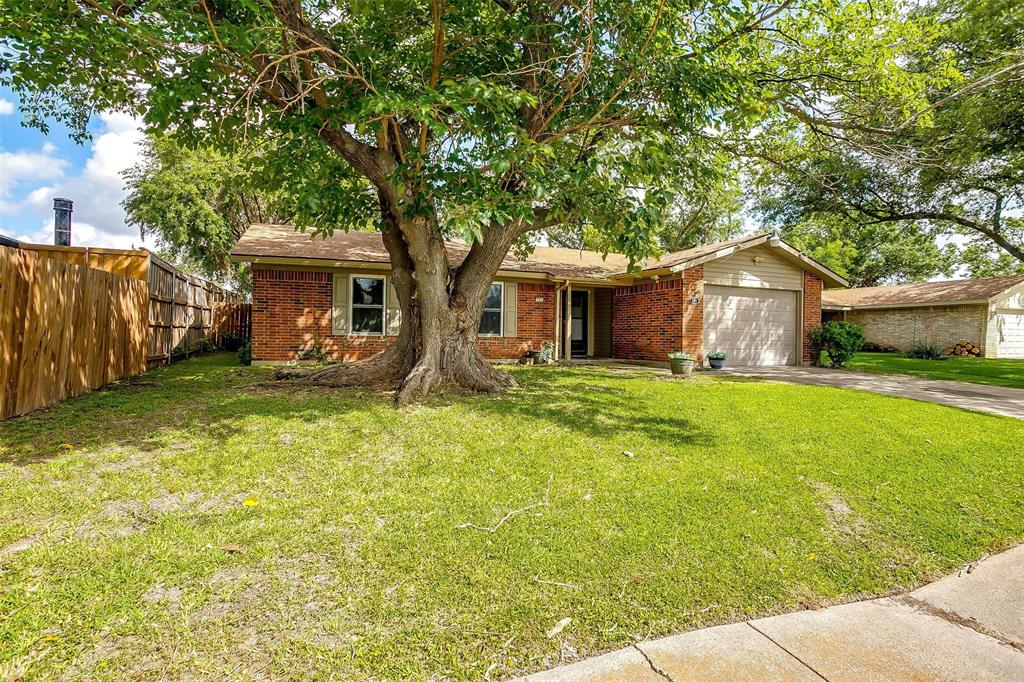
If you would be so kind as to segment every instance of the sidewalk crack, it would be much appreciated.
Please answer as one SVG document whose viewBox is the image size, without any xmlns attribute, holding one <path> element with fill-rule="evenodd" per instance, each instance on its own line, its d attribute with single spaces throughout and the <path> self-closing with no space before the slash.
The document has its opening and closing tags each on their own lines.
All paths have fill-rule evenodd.
<svg viewBox="0 0 1024 682">
<path fill-rule="evenodd" d="M 920 612 L 936 617 L 958 626 L 972 630 L 1020 651 L 1024 651 L 1024 644 L 1012 640 L 984 626 L 973 618 L 964 617 L 960 615 L 909 595 L 905 594 L 898 598 L 898 600 Z"/>
<path fill-rule="evenodd" d="M 767 634 L 755 626 L 748 620 L 746 624 L 777 647 L 790 656 L 803 666 L 809 670 L 820 679 L 828 681 L 826 677 L 794 653 Z"/>
<path fill-rule="evenodd" d="M 654 672 L 670 682 L 674 682 L 670 676 L 663 670 L 657 667 L 652 660 L 642 648 L 636 644 L 630 645 L 637 651 L 639 652 L 653 672 Z"/>
</svg>

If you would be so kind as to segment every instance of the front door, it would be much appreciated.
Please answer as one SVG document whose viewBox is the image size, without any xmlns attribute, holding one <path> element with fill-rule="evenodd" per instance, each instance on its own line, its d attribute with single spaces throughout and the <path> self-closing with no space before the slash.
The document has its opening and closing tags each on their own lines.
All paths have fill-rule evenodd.
<svg viewBox="0 0 1024 682">
<path fill-rule="evenodd" d="M 588 321 L 589 291 L 573 291 L 571 298 L 570 329 L 570 343 L 571 357 L 584 357 L 588 355 Z"/>
</svg>

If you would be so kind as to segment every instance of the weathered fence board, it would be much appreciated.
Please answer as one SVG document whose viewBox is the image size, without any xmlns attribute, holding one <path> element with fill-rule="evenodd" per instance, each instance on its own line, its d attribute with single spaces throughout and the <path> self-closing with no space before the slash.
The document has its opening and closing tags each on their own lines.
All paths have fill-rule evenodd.
<svg viewBox="0 0 1024 682">
<path fill-rule="evenodd" d="M 148 276 L 150 287 L 148 364 L 152 366 L 170 361 L 176 349 L 187 352 L 196 348 L 203 337 L 216 333 L 214 308 L 221 304 L 240 305 L 242 300 L 238 294 L 227 291 L 208 281 L 179 271 L 172 265 L 151 254 Z M 244 338 L 249 339 L 247 329 Z"/>
<path fill-rule="evenodd" d="M 125 377 L 142 373 L 146 368 L 146 311 L 149 292 L 145 281 L 108 272 L 29 250 L 0 246 L 0 420 L 46 406 Z"/>
<path fill-rule="evenodd" d="M 241 302 L 241 297 L 200 278 L 183 273 L 146 250 L 121 250 L 24 244 L 17 248 L 0 246 L 0 420 L 44 407 L 172 360 L 177 351 L 195 350 L 203 336 L 213 336 L 217 342 L 228 332 L 248 341 L 251 327 L 251 306 Z"/>
</svg>

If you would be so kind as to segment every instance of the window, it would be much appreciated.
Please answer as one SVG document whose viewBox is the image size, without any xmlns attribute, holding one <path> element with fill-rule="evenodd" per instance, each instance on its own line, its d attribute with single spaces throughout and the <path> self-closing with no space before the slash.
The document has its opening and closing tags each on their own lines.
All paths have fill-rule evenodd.
<svg viewBox="0 0 1024 682">
<path fill-rule="evenodd" d="M 478 334 L 485 336 L 500 336 L 502 332 L 502 315 L 503 285 L 500 283 L 492 283 L 487 293 L 484 303 L 484 309 L 481 320 Z"/>
<path fill-rule="evenodd" d="M 380 277 L 353 276 L 351 291 L 351 334 L 383 334 L 384 328 L 385 306 L 385 279 Z"/>
</svg>

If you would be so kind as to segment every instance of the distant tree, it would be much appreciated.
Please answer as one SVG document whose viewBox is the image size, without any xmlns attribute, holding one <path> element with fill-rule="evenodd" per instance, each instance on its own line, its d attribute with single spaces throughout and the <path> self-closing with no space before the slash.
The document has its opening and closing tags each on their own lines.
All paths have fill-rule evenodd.
<svg viewBox="0 0 1024 682">
<path fill-rule="evenodd" d="M 744 197 L 736 178 L 725 172 L 710 174 L 699 187 L 682 187 L 669 207 L 664 211 L 660 224 L 655 227 L 655 237 L 659 251 L 668 252 L 683 250 L 694 246 L 726 240 L 739 235 L 743 231 Z M 614 249 L 614 243 L 606 234 L 590 225 L 562 224 L 550 228 L 544 233 L 548 243 L 553 246 L 602 251 L 608 251 Z"/>
<path fill-rule="evenodd" d="M 970 244 L 963 257 L 973 272 L 1014 269 L 1024 256 L 1024 4 L 999 0 L 935 0 L 909 12 L 904 34 L 912 37 L 900 51 L 902 71 L 923 86 L 924 99 L 893 90 L 866 90 L 857 82 L 837 82 L 796 108 L 781 107 L 789 115 L 770 127 L 746 151 L 761 162 L 761 187 L 770 185 L 790 203 L 786 224 L 795 225 L 825 213 L 843 217 L 853 225 L 892 226 L 894 243 L 900 243 L 908 234 L 919 240 L 923 235 L 962 235 Z"/>
<path fill-rule="evenodd" d="M 710 184 L 694 196 L 684 195 L 672 205 L 657 233 L 659 245 L 667 252 L 679 251 L 696 246 L 730 239 L 739 235 L 743 230 L 744 201 L 742 191 L 734 179 L 726 178 L 714 184 Z"/>
<path fill-rule="evenodd" d="M 891 226 L 856 222 L 841 216 L 822 214 L 797 224 L 783 226 L 779 231 L 782 238 L 845 277 L 855 286 L 866 287 L 926 280 L 940 276 L 951 277 L 957 270 L 959 259 L 956 247 L 952 244 L 940 246 L 933 235 L 913 224 L 895 228 Z"/>
<path fill-rule="evenodd" d="M 141 161 L 124 173 L 128 195 L 123 202 L 129 223 L 138 227 L 143 237 L 153 236 L 163 255 L 209 279 L 234 286 L 242 293 L 248 293 L 251 285 L 251 275 L 247 265 L 230 263 L 229 251 L 252 223 L 279 221 L 275 208 L 277 200 L 273 193 L 257 187 L 250 170 L 237 158 L 210 148 L 188 149 L 178 144 L 172 136 L 155 136 L 146 141 Z"/>
</svg>

